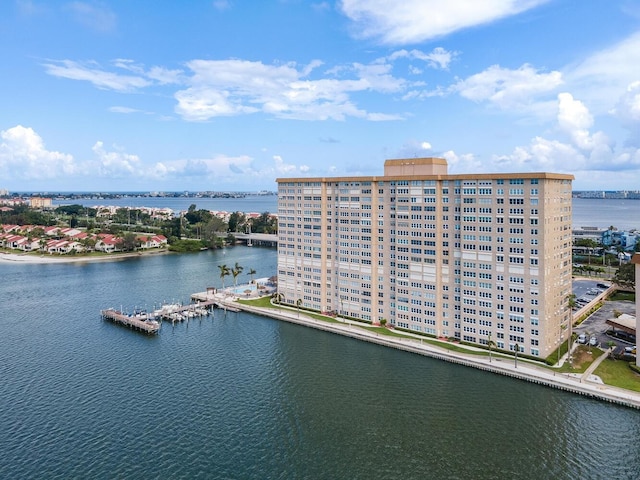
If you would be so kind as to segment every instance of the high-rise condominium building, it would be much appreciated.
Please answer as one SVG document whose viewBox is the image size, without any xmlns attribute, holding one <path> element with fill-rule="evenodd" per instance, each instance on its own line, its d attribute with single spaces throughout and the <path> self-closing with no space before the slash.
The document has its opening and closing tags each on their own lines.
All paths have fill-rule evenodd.
<svg viewBox="0 0 640 480">
<path fill-rule="evenodd" d="M 278 178 L 278 290 L 286 303 L 374 322 L 384 320 L 397 327 L 442 337 L 454 337 L 467 342 L 486 345 L 490 339 L 499 348 L 544 358 L 557 349 L 560 341 L 567 339 L 571 314 L 567 304 L 571 290 L 571 187 L 573 176 L 553 173 L 481 174 L 448 174 L 446 160 L 438 158 L 386 160 L 383 176 L 320 178 Z"/>
</svg>

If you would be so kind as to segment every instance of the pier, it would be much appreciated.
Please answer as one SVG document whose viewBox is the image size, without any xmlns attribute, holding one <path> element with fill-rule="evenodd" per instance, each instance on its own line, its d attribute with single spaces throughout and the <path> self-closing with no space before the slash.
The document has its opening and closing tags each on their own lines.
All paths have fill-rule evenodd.
<svg viewBox="0 0 640 480">
<path fill-rule="evenodd" d="M 209 315 L 209 307 L 220 307 L 219 303 L 214 301 L 203 301 L 186 305 L 178 304 L 165 304 L 161 308 L 150 313 L 142 311 L 131 314 L 120 311 L 113 308 L 106 309 L 101 311 L 101 316 L 103 320 L 108 320 L 148 334 L 157 334 L 160 329 L 162 320 L 171 321 L 172 323 L 184 321 L 193 318 Z"/>
<path fill-rule="evenodd" d="M 190 319 L 188 318 L 200 317 L 209 315 L 209 307 L 217 307 L 217 303 L 213 301 L 199 301 L 201 302 L 191 303 L 186 305 L 178 304 L 166 304 L 153 312 L 153 316 L 162 320 L 170 321 L 174 323 Z"/>
<path fill-rule="evenodd" d="M 101 313 L 103 320 L 109 320 L 115 323 L 118 323 L 148 334 L 157 334 L 160 329 L 160 323 L 151 316 L 145 313 L 135 314 L 126 314 L 111 308 L 110 309 L 102 310 Z"/>
</svg>

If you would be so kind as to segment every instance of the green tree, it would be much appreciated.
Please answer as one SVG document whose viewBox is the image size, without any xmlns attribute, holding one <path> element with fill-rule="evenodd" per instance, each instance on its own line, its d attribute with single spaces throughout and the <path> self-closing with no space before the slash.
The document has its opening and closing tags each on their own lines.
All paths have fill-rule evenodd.
<svg viewBox="0 0 640 480">
<path fill-rule="evenodd" d="M 237 278 L 242 272 L 244 268 L 245 267 L 240 266 L 238 262 L 236 262 L 231 272 L 233 276 L 234 280 L 234 286 L 237 286 Z"/>
<path fill-rule="evenodd" d="M 616 272 L 614 277 L 614 281 L 618 284 L 622 286 L 629 287 L 635 287 L 635 265 L 630 263 L 620 265 Z"/>
<path fill-rule="evenodd" d="M 121 247 L 123 251 L 128 252 L 136 250 L 141 244 L 134 233 L 126 232 L 122 238 Z"/>
<path fill-rule="evenodd" d="M 253 276 L 257 273 L 255 269 L 251 268 L 248 273 L 249 276 L 250 274 L 251 283 L 254 283 L 254 279 Z"/>
<path fill-rule="evenodd" d="M 243 226 L 246 220 L 244 215 L 240 212 L 234 212 L 230 214 L 228 224 L 228 232 L 237 232 L 239 228 Z"/>
<path fill-rule="evenodd" d="M 230 270 L 226 264 L 222 264 L 224 265 L 217 265 L 220 270 L 220 277 L 222 281 L 222 289 L 224 289 L 224 278 L 230 274 Z"/>
</svg>

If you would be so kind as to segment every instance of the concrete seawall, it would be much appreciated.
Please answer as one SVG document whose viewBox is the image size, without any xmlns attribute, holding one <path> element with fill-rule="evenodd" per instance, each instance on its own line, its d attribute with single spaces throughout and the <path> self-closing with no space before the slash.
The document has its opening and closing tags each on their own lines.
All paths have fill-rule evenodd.
<svg viewBox="0 0 640 480">
<path fill-rule="evenodd" d="M 351 323 L 330 323 L 310 318 L 293 310 L 289 312 L 283 309 L 259 308 L 237 302 L 225 302 L 241 310 L 258 315 L 305 326 L 392 348 L 474 368 L 553 388 L 640 410 L 640 393 L 611 386 L 584 381 L 581 377 L 555 372 L 543 367 L 534 365 L 519 359 L 516 365 L 515 359 L 494 355 L 491 362 L 488 357 L 450 351 L 422 341 L 414 337 L 401 338 L 382 335 Z"/>
</svg>

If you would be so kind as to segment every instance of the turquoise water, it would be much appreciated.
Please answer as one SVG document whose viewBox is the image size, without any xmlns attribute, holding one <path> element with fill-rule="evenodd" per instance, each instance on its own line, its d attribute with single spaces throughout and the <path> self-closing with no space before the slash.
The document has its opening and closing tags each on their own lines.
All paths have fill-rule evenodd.
<svg viewBox="0 0 640 480">
<path fill-rule="evenodd" d="M 254 293 L 257 289 L 257 288 L 255 284 L 242 284 L 244 285 L 239 285 L 235 287 L 228 288 L 229 292 L 235 295 L 243 296 L 244 295 L 249 291 L 249 293 Z"/>
<path fill-rule="evenodd" d="M 216 311 L 215 315 L 174 325 L 166 322 L 158 336 L 149 336 L 100 320 L 99 310 L 110 306 L 143 307 L 188 300 L 190 293 L 221 286 L 217 264 L 236 264 L 257 270 L 257 277 L 267 277 L 276 271 L 276 251 L 268 249 L 236 247 L 223 251 L 152 257 L 105 263 L 56 265 L 17 265 L 0 263 L 3 285 L 0 291 L 0 478 L 48 478 L 383 479 L 503 479 L 637 478 L 640 473 L 640 416 L 638 412 L 570 394 L 330 334 L 243 313 Z"/>
</svg>

